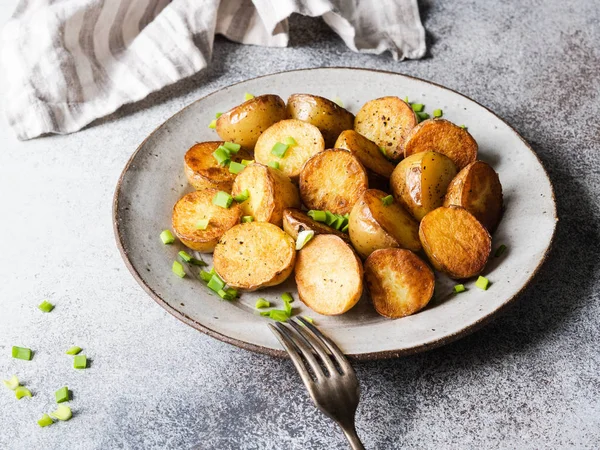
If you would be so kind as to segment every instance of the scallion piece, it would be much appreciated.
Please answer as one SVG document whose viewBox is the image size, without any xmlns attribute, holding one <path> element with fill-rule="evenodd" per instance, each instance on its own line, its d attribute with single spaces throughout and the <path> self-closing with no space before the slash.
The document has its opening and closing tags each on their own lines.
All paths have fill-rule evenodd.
<svg viewBox="0 0 600 450">
<path fill-rule="evenodd" d="M 15 395 L 18 400 L 19 400 L 24 397 L 32 397 L 30 390 L 22 386 L 18 386 L 14 391 L 15 391 Z"/>
<path fill-rule="evenodd" d="M 234 200 L 239 203 L 243 202 L 249 199 L 250 193 L 248 189 L 246 189 L 239 194 L 233 197 Z"/>
<path fill-rule="evenodd" d="M 240 150 L 241 146 L 241 145 L 236 143 L 227 141 L 222 144 L 222 148 L 223 147 L 227 150 L 232 153 L 236 153 Z"/>
<path fill-rule="evenodd" d="M 281 295 L 282 299 L 285 303 L 285 301 L 292 303 L 294 300 L 293 296 L 288 292 L 286 292 Z"/>
<path fill-rule="evenodd" d="M 388 195 L 388 196 L 382 198 L 381 200 L 384 206 L 388 206 L 392 204 L 394 202 L 394 198 L 392 195 Z"/>
<path fill-rule="evenodd" d="M 329 211 L 325 211 L 326 217 L 325 223 L 329 226 L 331 226 L 337 219 L 336 215 L 335 215 Z"/>
<path fill-rule="evenodd" d="M 292 306 L 289 300 L 288 300 L 282 296 L 282 298 L 284 305 L 284 310 L 288 317 L 291 317 L 292 313 Z"/>
<path fill-rule="evenodd" d="M 166 229 L 168 230 L 163 230 L 160 235 L 160 238 L 164 245 L 172 244 L 176 240 L 170 230 Z"/>
<path fill-rule="evenodd" d="M 56 403 L 62 403 L 68 401 L 69 401 L 69 391 L 67 386 L 61 388 L 55 392 L 55 397 Z"/>
<path fill-rule="evenodd" d="M 299 232 L 296 241 L 296 250 L 300 250 L 314 237 L 315 233 L 313 230 L 304 230 Z"/>
<path fill-rule="evenodd" d="M 428 113 L 424 112 L 417 112 L 416 114 L 420 122 L 421 121 L 431 118 L 430 117 L 430 115 Z"/>
<path fill-rule="evenodd" d="M 273 320 L 283 322 L 287 321 L 290 317 L 290 315 L 284 310 L 280 310 L 274 309 L 269 311 L 269 317 Z"/>
<path fill-rule="evenodd" d="M 202 270 L 199 275 L 202 280 L 208 283 L 211 279 L 213 276 L 213 274 L 209 272 Z"/>
<path fill-rule="evenodd" d="M 464 125 L 460 125 L 459 127 L 466 130 L 468 128 Z"/>
<path fill-rule="evenodd" d="M 9 379 L 7 380 L 3 380 L 3 385 L 12 390 L 18 389 L 16 388 L 19 387 L 19 381 L 15 374 Z"/>
<path fill-rule="evenodd" d="M 443 116 L 443 112 L 442 109 L 436 109 L 433 111 L 433 115 L 435 118 L 439 118 Z"/>
<path fill-rule="evenodd" d="M 246 92 L 244 95 L 244 100 L 247 101 L 252 99 L 256 97 L 252 94 Z"/>
<path fill-rule="evenodd" d="M 66 421 L 72 418 L 72 412 L 69 406 L 65 405 L 59 405 L 56 411 L 50 412 L 50 416 L 57 419 L 62 421 Z"/>
<path fill-rule="evenodd" d="M 219 146 L 212 154 L 213 158 L 214 157 L 218 164 L 225 166 L 229 164 L 231 159 L 231 155 L 229 151 L 229 150 L 222 146 Z"/>
<path fill-rule="evenodd" d="M 232 288 L 229 288 L 225 290 L 228 295 L 233 296 L 233 298 L 237 298 L 238 296 L 238 291 Z"/>
<path fill-rule="evenodd" d="M 13 346 L 12 349 L 12 357 L 16 359 L 27 360 L 31 360 L 32 358 L 32 350 L 28 348 L 19 347 L 17 346 Z"/>
<path fill-rule="evenodd" d="M 214 197 L 212 201 L 212 203 L 216 205 L 226 209 L 230 207 L 233 201 L 233 197 L 229 194 L 228 193 L 223 191 L 219 191 Z"/>
<path fill-rule="evenodd" d="M 255 304 L 255 308 L 257 309 L 266 308 L 271 306 L 270 302 L 263 298 L 258 298 Z"/>
<path fill-rule="evenodd" d="M 325 212 L 326 211 L 315 210 L 311 210 L 306 214 L 314 220 L 318 222 L 324 222 L 327 220 L 327 216 Z"/>
<path fill-rule="evenodd" d="M 343 216 L 339 215 L 336 215 L 336 220 L 332 225 L 336 230 L 340 230 L 343 227 L 344 223 L 346 220 Z"/>
<path fill-rule="evenodd" d="M 454 286 L 454 292 L 456 293 L 460 293 L 466 291 L 464 284 L 459 284 Z"/>
<path fill-rule="evenodd" d="M 344 106 L 344 104 L 342 100 L 338 97 L 337 96 L 334 100 L 334 104 L 335 103 L 339 106 L 343 108 Z"/>
<path fill-rule="evenodd" d="M 73 361 L 73 365 L 75 369 L 85 369 L 87 366 L 87 359 L 86 355 L 76 355 Z"/>
<path fill-rule="evenodd" d="M 176 275 L 181 278 L 183 278 L 187 275 L 181 263 L 177 261 L 174 261 L 172 265 L 172 272 Z"/>
<path fill-rule="evenodd" d="M 202 267 L 208 266 L 206 265 L 208 264 L 201 259 L 199 259 L 192 257 L 188 264 L 190 264 Z"/>
<path fill-rule="evenodd" d="M 75 355 L 79 354 L 82 350 L 82 348 L 78 346 L 73 346 L 69 348 L 65 353 L 69 355 Z"/>
<path fill-rule="evenodd" d="M 243 216 L 241 220 L 242 223 L 249 223 L 254 221 L 254 218 L 251 216 Z"/>
<path fill-rule="evenodd" d="M 407 95 L 404 99 L 404 101 L 408 104 L 410 104 L 409 99 L 409 98 Z"/>
<path fill-rule="evenodd" d="M 277 142 L 273 147 L 271 151 L 271 154 L 280 158 L 284 158 L 287 151 L 289 147 L 289 145 L 279 142 Z"/>
<path fill-rule="evenodd" d="M 290 147 L 296 146 L 297 144 L 296 140 L 293 137 L 289 136 L 284 139 L 284 144 L 288 145 Z"/>
<path fill-rule="evenodd" d="M 383 155 L 387 158 L 387 153 L 385 148 L 383 147 L 379 147 L 380 150 Z"/>
<path fill-rule="evenodd" d="M 188 252 L 181 250 L 183 251 L 179 251 L 178 254 L 181 259 L 186 262 L 190 262 L 192 258 L 192 256 L 187 253 Z"/>
<path fill-rule="evenodd" d="M 341 230 L 343 233 L 347 233 L 349 228 L 349 224 L 346 224 Z"/>
<path fill-rule="evenodd" d="M 411 106 L 414 112 L 422 112 L 424 108 L 424 104 L 417 103 L 413 103 Z"/>
<path fill-rule="evenodd" d="M 195 225 L 196 229 L 202 230 L 206 230 L 209 224 L 210 220 L 211 219 L 201 219 L 197 221 Z M 213 202 L 214 204 L 214 199 Z"/>
<path fill-rule="evenodd" d="M 208 126 L 211 129 L 215 129 L 216 127 L 216 119 L 215 119 L 211 121 Z"/>
<path fill-rule="evenodd" d="M 229 166 L 229 171 L 230 173 L 237 174 L 247 167 L 243 164 L 236 162 L 232 161 Z"/>
<path fill-rule="evenodd" d="M 266 316 L 266 317 L 270 316 L 270 311 L 261 311 L 260 314 L 262 316 Z"/>
<path fill-rule="evenodd" d="M 503 244 L 499 246 L 495 252 L 494 256 L 496 257 L 500 257 L 507 249 L 507 246 Z"/>
<path fill-rule="evenodd" d="M 254 163 L 254 160 L 248 160 L 244 159 L 241 161 L 241 165 L 242 164 L 246 166 L 250 165 L 250 164 Z"/>
<path fill-rule="evenodd" d="M 280 166 L 279 162 L 275 161 L 269 161 L 267 165 L 272 168 L 275 169 L 279 170 L 280 168 Z"/>
<path fill-rule="evenodd" d="M 215 273 L 211 278 L 208 283 L 207 286 L 212 290 L 217 293 L 224 288 L 225 284 L 225 282 L 221 279 L 219 275 Z"/>
<path fill-rule="evenodd" d="M 47 414 L 43 414 L 42 418 L 37 421 L 37 422 L 40 427 L 45 427 L 53 424 L 54 423 L 51 417 Z"/>
<path fill-rule="evenodd" d="M 215 115 L 215 118 L 217 119 L 224 113 L 219 112 L 218 111 Z"/>
<path fill-rule="evenodd" d="M 307 316 L 303 316 L 303 318 L 307 321 L 312 324 L 314 323 L 314 320 L 311 318 Z"/>
<path fill-rule="evenodd" d="M 42 312 L 46 312 L 46 313 L 50 312 L 54 309 L 54 305 L 49 302 L 46 300 L 44 300 L 38 307 Z"/>
<path fill-rule="evenodd" d="M 479 276 L 475 284 L 476 286 L 477 287 L 483 290 L 487 290 L 489 286 L 490 283 L 488 279 L 482 276 Z"/>
<path fill-rule="evenodd" d="M 233 293 L 227 292 L 231 290 L 224 290 L 222 289 L 217 292 L 219 296 L 223 299 L 228 300 L 233 300 L 235 299 L 237 295 L 237 291 L 233 290 L 235 292 L 235 296 Z"/>
</svg>

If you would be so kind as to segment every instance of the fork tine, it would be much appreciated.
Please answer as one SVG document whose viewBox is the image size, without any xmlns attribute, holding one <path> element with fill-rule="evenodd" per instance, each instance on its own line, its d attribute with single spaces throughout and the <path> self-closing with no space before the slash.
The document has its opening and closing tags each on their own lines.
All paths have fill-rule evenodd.
<svg viewBox="0 0 600 450">
<path fill-rule="evenodd" d="M 302 380 L 309 391 L 310 392 L 312 388 L 313 382 L 312 378 L 309 373 L 302 360 L 298 354 L 292 341 L 290 341 L 288 337 L 282 334 L 281 331 L 272 324 L 267 324 L 275 336 L 290 356 Z"/>
<path fill-rule="evenodd" d="M 316 351 L 327 368 L 331 376 L 338 373 L 337 369 L 333 363 L 326 349 L 320 341 L 316 338 L 304 327 L 300 325 L 292 319 L 289 323 L 308 344 Z"/>
<path fill-rule="evenodd" d="M 323 370 L 313 354 L 312 348 L 308 346 L 302 336 L 299 336 L 295 330 L 287 327 L 281 323 L 274 324 L 280 332 L 294 344 L 309 364 L 318 380 L 319 380 L 325 377 Z"/>
</svg>

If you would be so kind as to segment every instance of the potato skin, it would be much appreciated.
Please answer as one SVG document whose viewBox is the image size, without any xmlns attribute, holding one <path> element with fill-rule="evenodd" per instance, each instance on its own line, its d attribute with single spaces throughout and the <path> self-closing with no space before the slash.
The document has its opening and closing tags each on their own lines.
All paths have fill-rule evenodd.
<svg viewBox="0 0 600 450">
<path fill-rule="evenodd" d="M 242 212 L 240 207 L 235 202 L 227 209 L 213 204 L 212 200 L 217 193 L 218 189 L 206 189 L 190 193 L 182 197 L 173 207 L 172 220 L 173 231 L 183 244 L 192 249 L 204 253 L 211 253 L 222 235 L 229 229 L 239 223 Z M 209 224 L 207 230 L 200 230 L 196 228 L 197 221 L 209 218 Z"/>
<path fill-rule="evenodd" d="M 464 208 L 454 206 L 437 208 L 426 215 L 420 223 L 419 236 L 424 250 L 433 266 L 437 269 L 446 273 L 452 278 L 458 279 L 469 278 L 479 274 L 484 268 L 491 252 L 491 236 L 482 224 Z"/>
<path fill-rule="evenodd" d="M 278 95 L 261 95 L 253 98 L 233 108 L 219 117 L 216 122 L 216 130 L 218 135 L 225 141 L 235 142 L 248 149 L 253 149 L 261 133 L 276 122 L 287 118 L 287 110 L 284 102 Z"/>
<path fill-rule="evenodd" d="M 241 203 L 243 214 L 251 216 L 258 222 L 269 222 L 278 226 L 282 226 L 283 211 L 287 208 L 300 208 L 300 199 L 298 189 L 289 178 L 279 171 L 270 167 L 254 163 L 248 166 L 237 175 L 232 188 L 232 196 L 238 196 L 247 188 L 250 193 L 249 199 Z"/>
<path fill-rule="evenodd" d="M 459 170 L 477 159 L 478 147 L 477 143 L 468 131 L 444 119 L 429 119 L 422 122 L 410 131 L 406 137 L 404 143 L 404 156 L 407 157 L 414 154 L 425 151 L 433 151 L 444 154 L 451 159 Z"/>
<path fill-rule="evenodd" d="M 407 316 L 418 312 L 428 304 L 433 295 L 435 284 L 435 277 L 433 272 L 423 260 L 409 250 L 394 248 L 375 250 L 367 259 L 364 264 L 365 280 L 373 306 L 380 315 L 393 319 Z"/>
<path fill-rule="evenodd" d="M 354 124 L 354 115 L 334 102 L 325 98 L 314 95 L 306 94 L 293 94 L 288 98 L 287 109 L 289 117 L 310 123 L 318 128 L 321 132 L 324 138 L 326 147 L 330 149 L 341 132 L 345 130 L 352 129 Z"/>
<path fill-rule="evenodd" d="M 289 119 L 278 122 L 270 127 L 262 133 L 257 142 L 255 148 L 255 160 L 260 163 L 266 165 L 272 161 L 280 163 L 280 171 L 295 181 L 296 181 L 304 165 L 311 157 L 325 149 L 325 146 L 322 134 L 317 127 L 309 123 L 294 119 Z M 293 137 L 297 143 L 297 145 L 290 147 L 283 158 L 273 155 L 271 152 L 275 144 L 282 142 L 288 137 Z"/>
<path fill-rule="evenodd" d="M 398 97 L 390 96 L 372 100 L 366 103 L 356 115 L 354 126 L 354 130 L 375 143 L 376 145 L 385 149 L 387 157 L 394 161 L 400 161 L 404 156 L 404 150 L 403 145 L 406 137 L 410 130 L 417 125 L 417 118 L 411 106 Z"/>
<path fill-rule="evenodd" d="M 353 130 L 345 130 L 339 136 L 335 143 L 334 147 L 348 150 L 355 155 L 367 170 L 369 177 L 373 174 L 386 178 L 390 178 L 395 166 L 385 157 L 378 146 L 373 142 Z"/>
<path fill-rule="evenodd" d="M 503 200 L 502 187 L 498 175 L 490 165 L 482 161 L 475 161 L 462 169 L 449 185 L 444 202 L 444 206 L 454 205 L 463 207 L 477 218 L 488 230 L 491 234 L 496 228 L 502 215 L 503 209 Z"/>
<path fill-rule="evenodd" d="M 246 291 L 253 291 L 262 287 L 274 286 L 281 283 L 287 279 L 293 270 L 296 258 L 295 244 L 292 238 L 275 225 L 264 222 L 250 222 L 236 225 L 224 234 L 215 248 L 213 261 L 215 270 L 229 286 Z"/>
<path fill-rule="evenodd" d="M 390 186 L 395 199 L 403 205 L 417 220 L 421 220 L 428 212 L 443 205 L 448 186 L 457 173 L 455 165 L 449 158 L 442 154 L 434 152 L 420 152 L 404 159 L 395 168 L 390 179 Z"/>
<path fill-rule="evenodd" d="M 345 214 L 350 212 L 352 207 L 359 197 L 368 187 L 368 180 L 366 171 L 357 158 L 348 151 L 340 149 L 331 149 L 317 154 L 307 161 L 300 175 L 300 194 L 302 201 L 309 209 L 320 210 L 328 210 L 336 214 Z"/>
<path fill-rule="evenodd" d="M 295 271 L 295 276 L 300 300 L 319 314 L 328 315 L 337 315 L 342 314 L 352 308 L 359 300 L 363 291 L 363 268 L 361 262 L 350 246 L 336 235 L 317 235 L 298 253 Z"/>
<path fill-rule="evenodd" d="M 387 206 L 383 205 L 381 199 L 387 195 L 385 192 L 373 189 L 369 189 L 364 192 L 353 207 L 349 219 L 349 233 L 352 244 L 361 257 L 366 258 L 374 251 L 380 249 L 396 247 L 406 248 L 418 252 L 421 248 L 418 232 L 418 224 L 402 206 L 395 202 Z"/>
<path fill-rule="evenodd" d="M 189 183 L 197 190 L 212 188 L 230 192 L 236 175 L 229 172 L 228 167 L 220 165 L 211 154 L 225 141 L 212 141 L 206 142 L 198 143 L 191 147 L 186 153 L 184 157 L 184 171 Z M 252 154 L 244 149 L 240 149 L 237 154 L 232 154 L 232 161 L 239 162 L 243 159 L 252 160 Z"/>
<path fill-rule="evenodd" d="M 283 230 L 287 233 L 296 241 L 299 232 L 305 230 L 310 230 L 314 231 L 316 235 L 321 234 L 332 234 L 342 238 L 345 242 L 350 243 L 349 235 L 339 231 L 325 224 L 314 220 L 302 211 L 292 208 L 283 210 Z"/>
</svg>

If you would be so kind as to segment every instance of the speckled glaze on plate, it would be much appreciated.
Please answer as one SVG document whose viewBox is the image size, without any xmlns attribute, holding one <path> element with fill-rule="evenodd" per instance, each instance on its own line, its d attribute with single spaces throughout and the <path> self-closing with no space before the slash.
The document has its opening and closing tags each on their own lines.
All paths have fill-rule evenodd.
<svg viewBox="0 0 600 450">
<path fill-rule="evenodd" d="M 350 356 L 359 359 L 389 358 L 422 351 L 448 343 L 481 327 L 523 290 L 542 264 L 551 246 L 557 219 L 552 185 L 538 158 L 526 142 L 507 124 L 486 108 L 458 93 L 430 82 L 394 73 L 352 68 L 320 68 L 285 72 L 248 80 L 222 89 L 194 102 L 163 123 L 141 144 L 125 167 L 116 188 L 113 211 L 116 240 L 127 267 L 147 293 L 169 312 L 187 324 L 216 338 L 250 350 L 280 356 L 286 355 L 266 325 L 269 319 L 257 315 L 253 307 L 258 297 L 264 297 L 281 307 L 280 294 L 287 291 L 296 292 L 293 276 L 282 285 L 252 293 L 244 293 L 238 301 L 224 301 L 193 277 L 179 278 L 170 271 L 181 245 L 164 246 L 158 237 L 161 230 L 171 227 L 171 208 L 180 197 L 191 190 L 183 172 L 183 155 L 194 143 L 218 139 L 216 133 L 207 127 L 216 112 L 227 110 L 243 101 L 244 93 L 280 95 L 285 101 L 291 93 L 309 93 L 331 98 L 339 97 L 351 112 L 356 113 L 362 104 L 369 100 L 387 95 L 408 96 L 411 101 L 425 103 L 427 112 L 441 107 L 447 120 L 466 125 L 479 144 L 479 158 L 491 164 L 499 174 L 503 187 L 506 211 L 493 237 L 494 248 L 503 243 L 509 248 L 501 258 L 492 257 L 483 274 L 493 282 L 487 292 L 477 289 L 472 281 L 466 283 L 468 290 L 460 295 L 451 294 L 454 281 L 437 273 L 436 295 L 425 310 L 406 318 L 391 320 L 379 316 L 373 309 L 366 294 L 351 311 L 341 316 L 327 317 L 316 314 L 296 299 L 294 313 L 310 316 Z M 204 256 L 205 261 L 212 265 L 211 257 Z"/>
</svg>

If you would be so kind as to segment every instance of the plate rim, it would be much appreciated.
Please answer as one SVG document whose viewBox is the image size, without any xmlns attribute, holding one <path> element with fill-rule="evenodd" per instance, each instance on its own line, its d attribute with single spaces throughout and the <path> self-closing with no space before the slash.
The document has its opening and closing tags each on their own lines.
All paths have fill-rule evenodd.
<svg viewBox="0 0 600 450">
<path fill-rule="evenodd" d="M 120 175 L 113 195 L 112 218 L 114 235 L 119 252 L 128 270 L 136 281 L 148 295 L 169 313 L 184 323 L 199 331 L 219 340 L 243 349 L 280 358 L 289 358 L 287 352 L 250 343 L 228 336 L 203 325 L 170 305 L 147 284 L 133 265 L 123 241 L 120 222 L 118 218 L 119 200 L 124 178 L 136 156 L 152 136 L 166 123 L 191 106 L 207 98 L 233 86 L 250 81 L 287 73 L 328 69 L 339 69 L 357 71 L 373 72 L 404 77 L 431 85 L 451 92 L 470 101 L 483 108 L 508 127 L 522 142 L 525 146 L 536 158 L 550 187 L 554 219 L 552 233 L 547 247 L 535 268 L 519 290 L 496 309 L 469 325 L 452 334 L 440 338 L 435 341 L 414 346 L 406 349 L 386 350 L 355 354 L 349 353 L 348 357 L 354 360 L 368 360 L 391 359 L 414 354 L 437 348 L 455 341 L 480 329 L 489 323 L 519 298 L 528 287 L 546 261 L 554 245 L 557 225 L 559 221 L 553 184 L 543 163 L 537 154 L 525 139 L 508 123 L 487 107 L 467 96 L 453 89 L 434 82 L 417 77 L 387 70 L 341 66 L 327 66 L 296 69 L 277 72 L 246 79 L 224 86 L 197 99 L 180 109 L 156 127 L 139 145 L 129 158 Z"/>
</svg>

